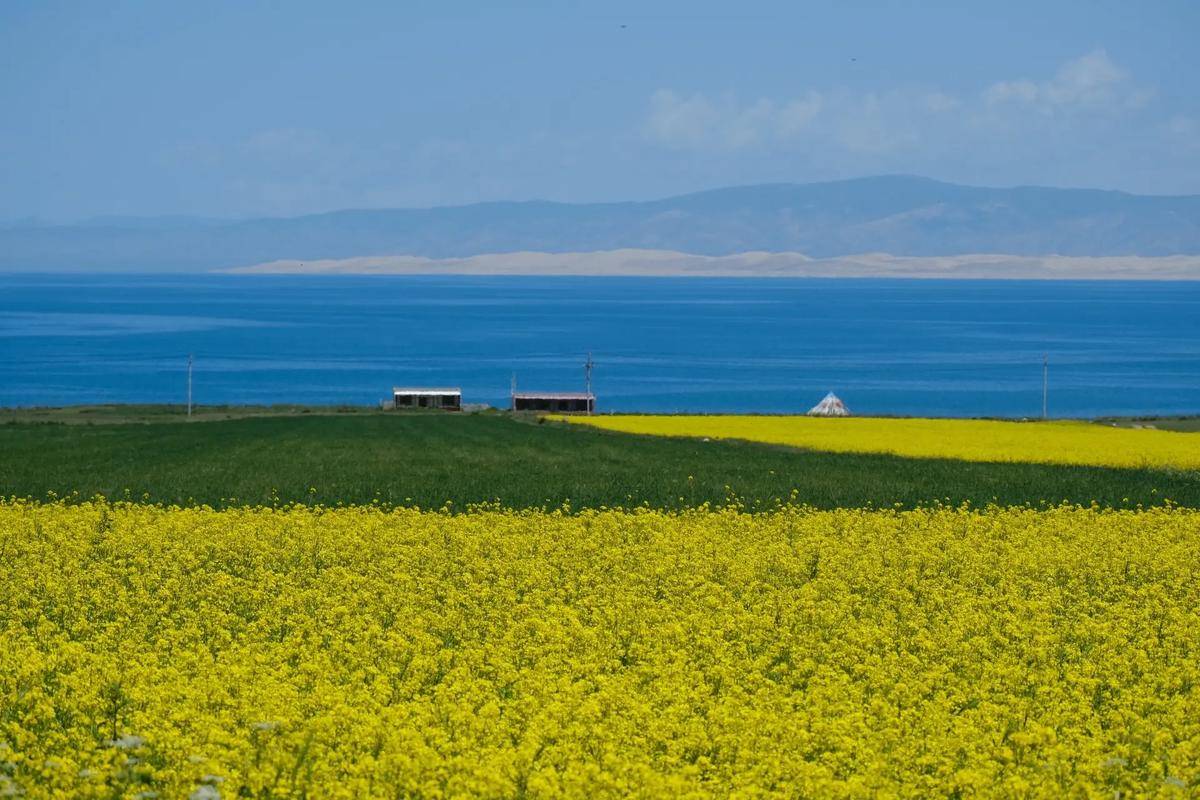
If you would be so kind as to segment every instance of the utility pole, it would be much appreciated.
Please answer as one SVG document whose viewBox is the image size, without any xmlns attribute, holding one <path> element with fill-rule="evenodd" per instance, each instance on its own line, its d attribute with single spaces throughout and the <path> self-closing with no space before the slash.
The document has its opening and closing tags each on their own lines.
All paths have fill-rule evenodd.
<svg viewBox="0 0 1200 800">
<path fill-rule="evenodd" d="M 587 410 L 588 415 L 592 415 L 594 404 L 594 400 L 592 394 L 592 372 L 594 365 L 592 358 L 592 354 L 589 350 L 585 368 L 585 383 Z"/>
<path fill-rule="evenodd" d="M 1042 420 L 1048 419 L 1048 355 L 1044 355 L 1043 362 L 1042 413 Z"/>
<path fill-rule="evenodd" d="M 187 415 L 189 419 L 192 415 L 192 392 L 193 380 L 192 376 L 193 372 L 193 356 L 189 353 L 187 365 Z"/>
<path fill-rule="evenodd" d="M 516 411 L 515 397 L 517 389 L 517 377 L 515 372 L 511 373 L 510 394 L 510 411 Z"/>
</svg>

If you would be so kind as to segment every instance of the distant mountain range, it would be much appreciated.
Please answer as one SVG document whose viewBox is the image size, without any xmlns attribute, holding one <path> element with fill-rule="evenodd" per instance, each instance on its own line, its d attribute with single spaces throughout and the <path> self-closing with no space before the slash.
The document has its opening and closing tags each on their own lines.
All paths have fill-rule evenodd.
<svg viewBox="0 0 1200 800">
<path fill-rule="evenodd" d="M 555 253 L 637 249 L 719 256 L 755 251 L 802 253 L 820 260 L 870 252 L 924 257 L 987 253 L 1021 256 L 1161 256 L 1200 253 L 1200 196 L 1144 196 L 1112 191 L 1033 187 L 985 188 L 955 185 L 917 177 L 888 176 L 812 184 L 772 184 L 719 189 L 653 201 L 576 204 L 537 201 L 488 203 L 427 209 L 351 210 L 296 217 L 228 221 L 182 218 L 107 218 L 66 226 L 11 225 L 0 229 L 0 271 L 93 270 L 128 271 L 194 271 L 232 268 L 279 260 L 339 259 L 380 255 L 405 255 L 441 259 L 520 251 Z"/>
</svg>

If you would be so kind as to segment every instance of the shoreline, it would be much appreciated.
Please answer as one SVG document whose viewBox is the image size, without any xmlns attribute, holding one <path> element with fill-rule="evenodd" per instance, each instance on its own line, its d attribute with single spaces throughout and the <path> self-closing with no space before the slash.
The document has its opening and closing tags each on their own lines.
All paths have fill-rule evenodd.
<svg viewBox="0 0 1200 800">
<path fill-rule="evenodd" d="M 95 403 L 63 406 L 0 406 L 0 424 L 115 424 L 189 421 L 185 405 L 165 403 Z M 337 404 L 229 404 L 195 405 L 190 421 L 197 422 L 258 418 L 313 416 L 353 416 L 376 415 L 425 417 L 468 416 L 473 414 L 504 415 L 531 418 L 540 414 L 492 407 L 461 412 L 385 409 L 378 405 Z M 1052 417 L 1045 419 L 1027 417 L 973 416 L 954 417 L 909 415 L 855 415 L 846 419 L 993 421 L 1029 424 L 1048 423 L 1086 423 L 1108 426 L 1200 433 L 1200 412 L 1190 414 L 1148 414 L 1128 416 L 1103 415 L 1096 417 Z M 595 416 L 610 417 L 635 416 L 688 417 L 754 417 L 783 418 L 807 416 L 802 410 L 790 413 L 734 412 L 700 412 L 658 413 L 633 411 L 599 412 Z"/>
<path fill-rule="evenodd" d="M 667 250 L 620 249 L 612 250 L 555 253 L 524 251 L 439 259 L 407 255 L 380 255 L 335 259 L 282 259 L 246 266 L 212 271 L 217 274 L 252 275 L 398 275 L 421 276 L 602 277 L 817 278 L 996 280 L 1182 281 L 1200 281 L 1200 256 L 1182 255 L 1155 257 L 1126 256 L 1084 257 L 1052 255 L 1026 256 L 999 254 L 967 254 L 951 256 L 897 256 L 885 253 L 868 253 L 828 258 L 813 258 L 802 253 L 754 251 L 720 256 L 706 256 Z"/>
</svg>

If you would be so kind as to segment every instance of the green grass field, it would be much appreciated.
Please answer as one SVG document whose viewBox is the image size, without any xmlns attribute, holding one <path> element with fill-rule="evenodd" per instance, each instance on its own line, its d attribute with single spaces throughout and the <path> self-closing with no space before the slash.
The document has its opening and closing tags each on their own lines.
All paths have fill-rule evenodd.
<svg viewBox="0 0 1200 800">
<path fill-rule="evenodd" d="M 900 503 L 908 506 L 939 501 L 1012 504 L 1068 501 L 1122 507 L 1172 502 L 1200 507 L 1200 474 L 1193 472 L 978 463 L 872 455 L 815 453 L 768 445 L 634 436 L 494 414 L 396 414 L 357 409 L 200 409 L 192 422 L 180 421 L 177 409 L 154 407 L 0 412 L 0 495 L 45 499 L 49 493 L 216 505 L 300 502 L 329 504 L 373 502 L 435 507 L 497 501 L 508 507 L 559 506 L 569 501 L 573 508 L 648 504 L 664 508 L 725 503 L 732 494 L 749 506 L 765 507 L 788 498 L 826 508 Z"/>
</svg>

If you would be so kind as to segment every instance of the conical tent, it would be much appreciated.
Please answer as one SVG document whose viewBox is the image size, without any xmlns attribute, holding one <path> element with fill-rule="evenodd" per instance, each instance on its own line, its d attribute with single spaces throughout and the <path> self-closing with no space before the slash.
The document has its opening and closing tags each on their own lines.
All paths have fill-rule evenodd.
<svg viewBox="0 0 1200 800">
<path fill-rule="evenodd" d="M 841 417 L 850 416 L 850 411 L 846 406 L 833 392 L 829 392 L 821 401 L 808 412 L 808 415 L 813 416 Z"/>
</svg>

